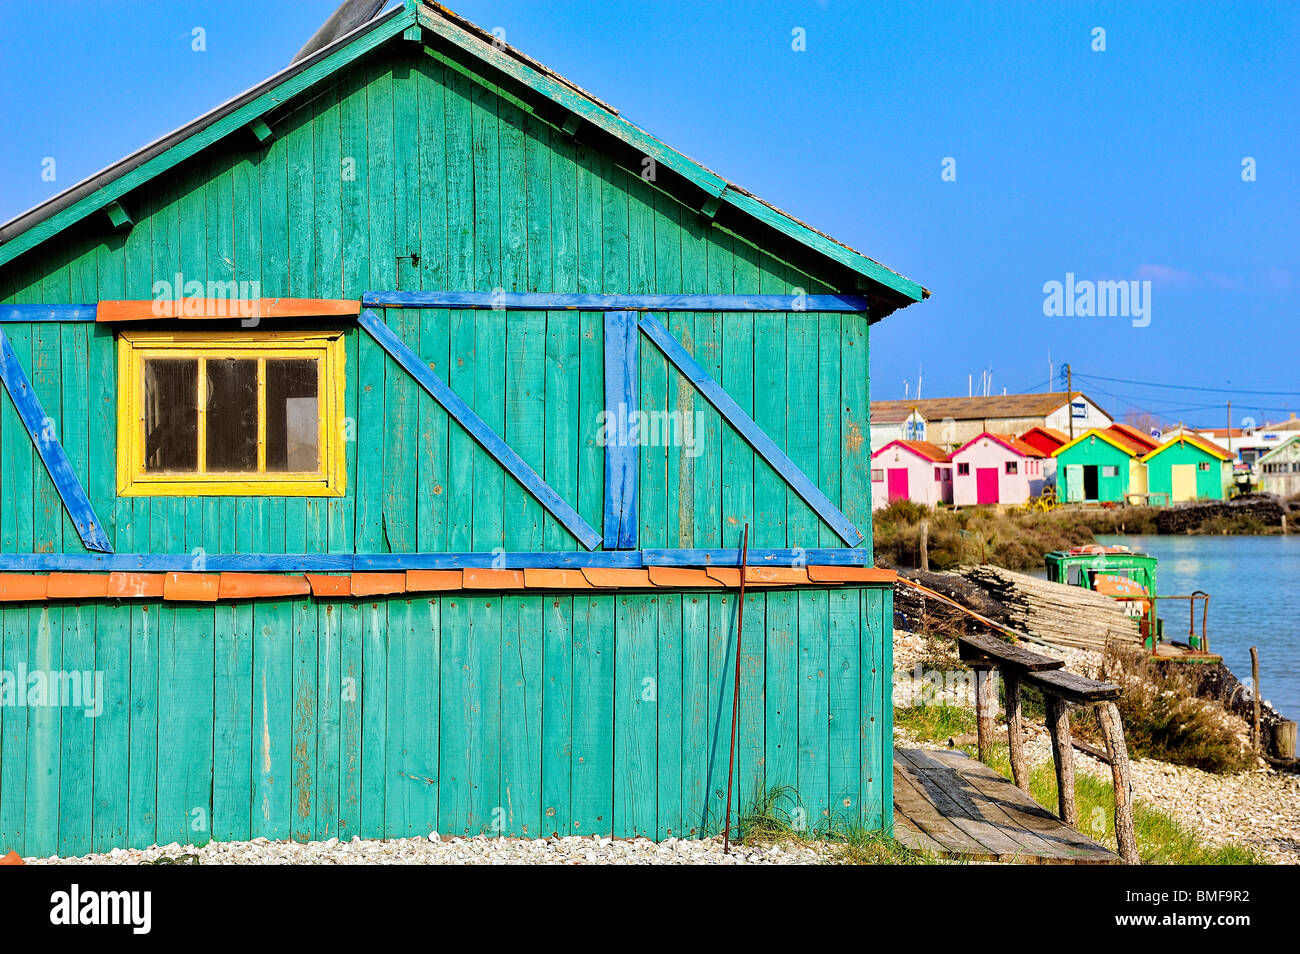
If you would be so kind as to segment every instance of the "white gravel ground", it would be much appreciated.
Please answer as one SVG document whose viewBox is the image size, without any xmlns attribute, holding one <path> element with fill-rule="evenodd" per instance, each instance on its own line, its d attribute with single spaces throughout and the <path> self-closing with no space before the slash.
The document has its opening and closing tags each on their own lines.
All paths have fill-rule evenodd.
<svg viewBox="0 0 1300 954">
<path fill-rule="evenodd" d="M 655 865 L 823 864 L 836 862 L 836 849 L 819 843 L 784 843 L 750 848 L 732 845 L 731 854 L 723 854 L 721 839 L 697 840 L 672 839 L 657 844 L 651 840 L 570 837 L 532 840 L 488 837 L 437 839 L 424 837 L 384 841 L 355 839 L 341 842 L 336 839 L 312 843 L 274 842 L 261 838 L 246 842 L 212 843 L 202 847 L 171 845 L 138 850 L 116 849 L 109 853 L 72 858 L 24 859 L 29 864 L 131 864 L 154 863 L 161 859 L 209 865 L 266 864 L 508 865 L 519 864 L 576 865 L 580 864 Z"/>
</svg>

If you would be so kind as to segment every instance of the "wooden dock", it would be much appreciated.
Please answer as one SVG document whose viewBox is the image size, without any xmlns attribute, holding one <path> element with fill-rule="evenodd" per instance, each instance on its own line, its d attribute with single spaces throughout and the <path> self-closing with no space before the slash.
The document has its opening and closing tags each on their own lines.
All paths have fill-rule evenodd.
<svg viewBox="0 0 1300 954">
<path fill-rule="evenodd" d="M 1071 828 L 994 770 L 961 752 L 895 748 L 894 755 L 895 838 L 911 849 L 958 860 L 1034 864 L 1120 864 L 1120 856 Z"/>
</svg>

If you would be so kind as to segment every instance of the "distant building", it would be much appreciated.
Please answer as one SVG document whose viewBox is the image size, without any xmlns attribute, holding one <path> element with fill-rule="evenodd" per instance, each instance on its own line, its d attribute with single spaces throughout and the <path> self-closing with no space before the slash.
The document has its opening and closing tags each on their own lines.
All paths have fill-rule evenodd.
<svg viewBox="0 0 1300 954">
<path fill-rule="evenodd" d="M 1257 478 L 1259 473 L 1256 465 L 1260 458 L 1295 434 L 1295 430 L 1290 430 L 1281 425 L 1267 425 L 1260 427 L 1234 428 L 1197 428 L 1192 433 L 1209 440 L 1229 452 L 1237 462 L 1246 465 Z M 1163 435 L 1167 439 L 1187 432 L 1181 428 Z"/>
<path fill-rule="evenodd" d="M 1198 500 L 1220 500 L 1225 498 L 1232 481 L 1232 457 L 1227 450 L 1204 438 L 1191 434 L 1181 434 L 1164 443 L 1143 457 L 1141 462 L 1146 465 L 1148 490 L 1153 494 L 1169 494 L 1170 503 Z"/>
<path fill-rule="evenodd" d="M 907 499 L 930 507 L 953 501 L 952 466 L 946 453 L 936 445 L 923 441 L 895 440 L 872 454 L 872 495 L 873 509 L 880 509 L 899 499 Z"/>
<path fill-rule="evenodd" d="M 1129 494 L 1142 494 L 1147 492 L 1146 470 L 1140 459 L 1152 449 L 1147 442 L 1138 442 L 1124 429 L 1108 428 L 1091 428 L 1056 450 L 1058 495 L 1061 501 L 1067 503 L 1123 503 Z"/>
<path fill-rule="evenodd" d="M 1044 466 L 1047 454 L 1010 434 L 983 432 L 969 441 L 951 455 L 954 470 L 953 483 L 953 503 L 958 506 L 993 504 L 1022 504 L 1041 492 L 1045 483 Z"/>
<path fill-rule="evenodd" d="M 925 438 L 950 452 L 984 433 L 1019 434 L 1036 427 L 1050 428 L 1068 435 L 1072 432 L 1077 435 L 1090 428 L 1107 428 L 1113 423 L 1112 418 L 1082 392 L 1073 392 L 1072 397 L 1062 391 L 1030 394 L 878 401 L 871 405 L 873 432 L 881 419 L 887 420 L 903 412 L 914 412 L 924 417 L 927 424 Z"/>
<path fill-rule="evenodd" d="M 905 406 L 881 408 L 878 403 L 872 405 L 870 427 L 872 447 L 872 453 L 895 441 L 927 441 L 927 420 L 915 407 Z"/>
<path fill-rule="evenodd" d="M 1300 433 L 1289 438 L 1259 458 L 1257 466 L 1259 471 L 1260 489 L 1265 492 L 1287 497 L 1300 493 Z"/>
</svg>

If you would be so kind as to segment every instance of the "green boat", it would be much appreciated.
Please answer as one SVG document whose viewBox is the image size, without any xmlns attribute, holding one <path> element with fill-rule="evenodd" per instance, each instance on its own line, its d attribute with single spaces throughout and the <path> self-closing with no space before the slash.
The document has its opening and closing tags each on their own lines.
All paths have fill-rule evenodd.
<svg viewBox="0 0 1300 954">
<path fill-rule="evenodd" d="M 1147 595 L 1156 593 L 1156 557 L 1133 551 L 1127 547 L 1092 545 L 1048 553 L 1045 557 L 1048 580 L 1055 582 L 1096 590 L 1100 583 L 1102 591 L 1107 591 L 1106 582 L 1113 579 L 1126 579 L 1136 583 Z"/>
<path fill-rule="evenodd" d="M 1094 545 L 1053 551 L 1044 558 L 1048 571 L 1048 580 L 1068 586 L 1079 586 L 1117 600 L 1133 618 L 1144 646 L 1157 658 L 1183 663 L 1221 663 L 1223 658 L 1210 652 L 1206 623 L 1210 595 L 1199 590 L 1187 597 L 1158 594 L 1156 588 L 1156 558 L 1150 554 L 1142 554 L 1124 546 L 1104 546 Z M 1161 599 L 1188 600 L 1187 642 L 1165 639 L 1165 621 L 1156 615 L 1156 606 Z M 1200 633 L 1196 632 L 1196 601 L 1200 599 Z"/>
<path fill-rule="evenodd" d="M 1156 557 L 1121 546 L 1090 545 L 1066 550 L 1054 551 L 1044 555 L 1048 580 L 1095 591 L 1119 601 L 1134 619 L 1143 644 L 1152 655 L 1173 661 L 1194 662 L 1215 662 L 1222 658 L 1208 652 L 1206 625 L 1208 594 L 1199 591 L 1189 596 L 1160 596 L 1157 591 Z M 1166 640 L 1164 621 L 1157 616 L 1156 607 L 1160 599 L 1189 601 L 1189 622 L 1186 642 Z M 1201 632 L 1196 632 L 1196 604 L 1201 600 Z"/>
</svg>

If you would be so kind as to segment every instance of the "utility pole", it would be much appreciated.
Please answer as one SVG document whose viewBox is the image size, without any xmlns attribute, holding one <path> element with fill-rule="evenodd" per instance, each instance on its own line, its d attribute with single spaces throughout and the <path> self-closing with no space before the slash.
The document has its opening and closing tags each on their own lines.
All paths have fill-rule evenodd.
<svg viewBox="0 0 1300 954">
<path fill-rule="evenodd" d="M 1232 412 L 1231 414 L 1232 404 L 1230 399 L 1227 403 L 1228 420 L 1227 439 L 1227 450 L 1231 457 L 1232 451 Z"/>
<path fill-rule="evenodd" d="M 1071 442 L 1074 438 L 1072 387 L 1072 368 L 1070 364 L 1066 362 L 1065 367 L 1067 378 L 1067 410 L 1069 422 L 1069 435 Z"/>
</svg>

